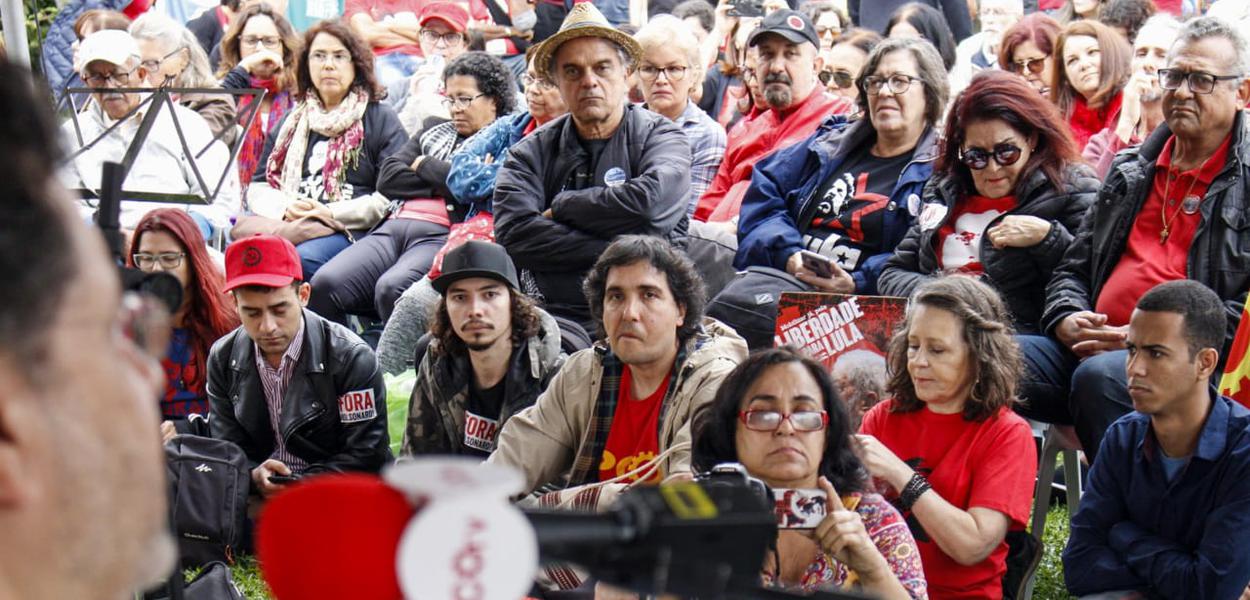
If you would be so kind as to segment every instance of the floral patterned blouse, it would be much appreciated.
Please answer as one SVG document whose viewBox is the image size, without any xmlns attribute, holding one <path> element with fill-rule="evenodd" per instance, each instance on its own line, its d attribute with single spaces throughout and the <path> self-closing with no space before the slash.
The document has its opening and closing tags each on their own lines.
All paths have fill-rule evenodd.
<svg viewBox="0 0 1250 600">
<path fill-rule="evenodd" d="M 872 493 L 866 494 L 855 493 L 842 496 L 843 504 L 861 514 L 867 532 L 903 586 L 914 600 L 928 599 L 927 587 L 919 553 L 914 540 L 901 514 L 879 494 Z M 857 587 L 859 577 L 850 569 L 818 549 L 796 588 L 806 591 Z M 763 584 L 772 587 L 781 587 L 767 571 L 763 576 Z"/>
</svg>

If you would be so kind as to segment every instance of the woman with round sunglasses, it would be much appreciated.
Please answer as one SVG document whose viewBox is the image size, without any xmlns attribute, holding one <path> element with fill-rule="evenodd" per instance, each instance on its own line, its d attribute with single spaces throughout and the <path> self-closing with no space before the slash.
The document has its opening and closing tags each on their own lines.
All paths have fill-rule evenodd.
<svg viewBox="0 0 1250 600">
<path fill-rule="evenodd" d="M 998 62 L 1002 69 L 1022 77 L 1038 92 L 1049 99 L 1054 67 L 1053 51 L 1061 26 L 1056 20 L 1041 12 L 1028 14 L 1005 32 L 1000 46 Z"/>
<path fill-rule="evenodd" d="M 876 598 L 927 598 L 926 583 L 915 542 L 898 511 L 870 488 L 866 470 L 854 452 L 848 412 L 836 393 L 832 377 L 824 367 L 789 346 L 753 353 L 727 376 L 712 401 L 697 414 L 692 427 L 692 462 L 696 472 L 708 471 L 719 463 L 736 462 L 773 489 L 773 494 L 783 498 L 788 490 L 816 490 L 825 498 L 824 517 L 813 529 L 779 529 L 775 547 L 762 569 L 766 585 L 809 591 L 827 587 L 854 588 Z"/>
<path fill-rule="evenodd" d="M 874 31 L 860 28 L 847 30 L 828 50 L 822 50 L 823 67 L 818 76 L 829 93 L 857 101 L 859 92 L 855 82 L 872 51 L 883 38 Z"/>
<path fill-rule="evenodd" d="M 139 222 L 132 237 L 128 255 L 128 265 L 145 273 L 165 273 L 175 278 L 182 288 L 182 303 L 171 317 L 172 335 L 166 352 L 161 362 L 166 378 L 166 387 L 160 401 L 161 418 L 168 423 L 161 428 L 168 437 L 176 429 L 186 429 L 182 424 L 192 414 L 209 415 L 209 404 L 205 389 L 207 357 L 212 344 L 240 324 L 229 297 L 222 291 L 225 276 L 210 256 L 199 227 L 189 214 L 180 209 L 162 208 L 147 213 Z"/>
<path fill-rule="evenodd" d="M 925 568 L 930 599 L 1003 599 L 1009 531 L 1022 531 L 1031 509 L 1037 458 L 1029 423 L 1013 411 L 1022 363 L 1006 306 L 991 287 L 971 277 L 956 275 L 932 280 L 921 286 L 912 297 L 904 321 L 887 346 L 889 398 L 866 412 L 856 442 L 859 456 L 887 497 L 903 512 L 914 536 Z"/>
<path fill-rule="evenodd" d="M 998 290 L 1010 309 L 1016 330 L 1026 333 L 1038 333 L 1046 286 L 1097 192 L 1100 182 L 1081 160 L 1053 104 L 1040 97 L 1020 78 L 996 70 L 979 73 L 952 105 L 934 175 L 923 191 L 918 219 L 887 264 L 878 283 L 882 294 L 907 297 L 926 280 L 952 273 L 972 274 Z"/>
</svg>

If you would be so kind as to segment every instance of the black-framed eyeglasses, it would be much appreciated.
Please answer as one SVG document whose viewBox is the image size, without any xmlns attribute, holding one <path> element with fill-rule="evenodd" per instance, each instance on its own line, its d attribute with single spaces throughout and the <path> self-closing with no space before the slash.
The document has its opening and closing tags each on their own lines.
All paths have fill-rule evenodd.
<svg viewBox="0 0 1250 600">
<path fill-rule="evenodd" d="M 1022 155 L 1022 148 L 1010 143 L 1001 143 L 994 146 L 992 150 L 975 147 L 960 150 L 960 161 L 973 170 L 985 169 L 988 165 L 991 158 L 1000 166 L 1005 167 L 1015 164 Z"/>
<path fill-rule="evenodd" d="M 1035 75 L 1040 75 L 1045 67 L 1046 56 L 1041 58 L 1036 58 L 1010 62 L 1006 67 L 1008 71 L 1017 74 L 1023 74 L 1026 70 Z"/>
<path fill-rule="evenodd" d="M 822 84 L 826 86 L 832 81 L 837 88 L 842 89 L 850 88 L 853 85 L 855 76 L 848 71 L 842 70 L 823 70 L 819 72 L 818 77 Z"/>
<path fill-rule="evenodd" d="M 885 78 L 874 76 L 865 77 L 864 81 L 865 91 L 870 95 L 878 95 L 884 86 L 888 86 L 891 93 L 896 95 L 906 93 L 913 82 L 924 82 L 920 78 L 901 73 L 897 73 Z"/>
<path fill-rule="evenodd" d="M 132 255 L 133 262 L 140 270 L 147 271 L 151 271 L 158 263 L 165 270 L 172 270 L 177 268 L 181 265 L 186 254 L 185 252 L 167 252 L 158 254 L 146 253 L 136 253 Z"/>
<path fill-rule="evenodd" d="M 100 88 L 104 87 L 106 83 L 110 82 L 117 87 L 122 87 L 127 85 L 130 81 L 130 77 L 138 68 L 127 72 L 119 71 L 115 71 L 108 75 L 90 74 L 83 79 L 88 86 L 94 88 Z"/>
<path fill-rule="evenodd" d="M 275 49 L 279 47 L 282 39 L 278 36 L 269 36 L 247 35 L 240 38 L 244 47 L 254 47 L 258 45 L 271 49 Z"/>
<path fill-rule="evenodd" d="M 483 92 L 473 96 L 447 97 L 443 99 L 443 104 L 450 109 L 457 108 L 463 108 L 467 107 L 475 100 L 486 95 Z"/>
<path fill-rule="evenodd" d="M 429 44 L 436 44 L 441 40 L 447 47 L 455 47 L 465 40 L 463 34 L 455 32 L 440 34 L 435 31 L 428 29 L 423 29 L 420 34 L 421 40 Z"/>
<path fill-rule="evenodd" d="M 739 412 L 739 419 L 749 430 L 758 431 L 774 431 L 778 429 L 783 421 L 789 421 L 793 429 L 798 432 L 808 432 L 822 430 L 828 425 L 828 415 L 826 411 L 798 411 L 791 413 L 769 410 L 752 410 Z"/>
<path fill-rule="evenodd" d="M 660 74 L 664 74 L 668 81 L 673 82 L 682 81 L 685 77 L 690 68 L 683 66 L 673 66 L 662 68 L 649 65 L 645 65 L 638 68 L 639 75 L 644 79 L 650 81 L 656 80 Z"/>
<path fill-rule="evenodd" d="M 1199 71 L 1184 71 L 1177 69 L 1167 68 L 1158 70 L 1160 86 L 1165 90 L 1177 90 L 1186 81 L 1190 91 L 1195 94 L 1210 94 L 1214 89 L 1216 82 L 1228 80 L 1241 80 L 1245 75 L 1225 75 L 1221 76 Z"/>
<path fill-rule="evenodd" d="M 540 89 L 552 89 L 556 87 L 555 84 L 540 77 L 533 77 L 527 74 L 522 77 L 522 86 L 527 89 L 535 86 Z"/>
<path fill-rule="evenodd" d="M 140 66 L 150 73 L 155 72 L 167 60 L 185 50 L 187 48 L 179 48 L 166 54 L 158 60 L 151 59 L 140 62 Z"/>
</svg>

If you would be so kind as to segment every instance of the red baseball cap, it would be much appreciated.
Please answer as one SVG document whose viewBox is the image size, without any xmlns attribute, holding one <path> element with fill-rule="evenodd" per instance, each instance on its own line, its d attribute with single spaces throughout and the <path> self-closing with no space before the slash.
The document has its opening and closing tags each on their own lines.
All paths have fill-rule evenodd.
<svg viewBox="0 0 1250 600">
<path fill-rule="evenodd" d="M 432 19 L 441 19 L 450 25 L 454 31 L 462 33 L 466 30 L 470 16 L 466 8 L 457 3 L 449 1 L 439 1 L 428 4 L 421 9 L 418 22 L 423 26 Z"/>
<path fill-rule="evenodd" d="M 224 291 L 230 291 L 241 286 L 254 285 L 277 288 L 289 285 L 293 282 L 303 278 L 301 260 L 293 244 L 284 238 L 275 235 L 257 234 L 235 241 L 227 247 L 225 255 L 226 279 Z"/>
</svg>

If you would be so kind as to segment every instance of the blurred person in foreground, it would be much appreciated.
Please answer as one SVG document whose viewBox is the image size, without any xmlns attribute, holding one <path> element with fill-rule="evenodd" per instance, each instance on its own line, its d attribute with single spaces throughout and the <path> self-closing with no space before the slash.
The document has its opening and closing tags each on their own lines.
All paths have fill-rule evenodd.
<svg viewBox="0 0 1250 600">
<path fill-rule="evenodd" d="M 163 350 L 159 326 L 167 326 L 151 302 L 121 293 L 116 270 L 97 231 L 89 230 L 75 214 L 69 194 L 56 183 L 53 167 L 61 158 L 47 97 L 37 97 L 30 73 L 8 62 L 0 65 L 0 152 L 6 158 L 0 171 L 0 267 L 7 281 L 0 291 L 0 425 L 0 549 L 0 597 L 19 599 L 83 598 L 121 600 L 167 575 L 174 565 L 175 550 L 167 529 L 167 496 L 155 398 L 162 386 L 159 364 L 150 349 Z"/>
</svg>

